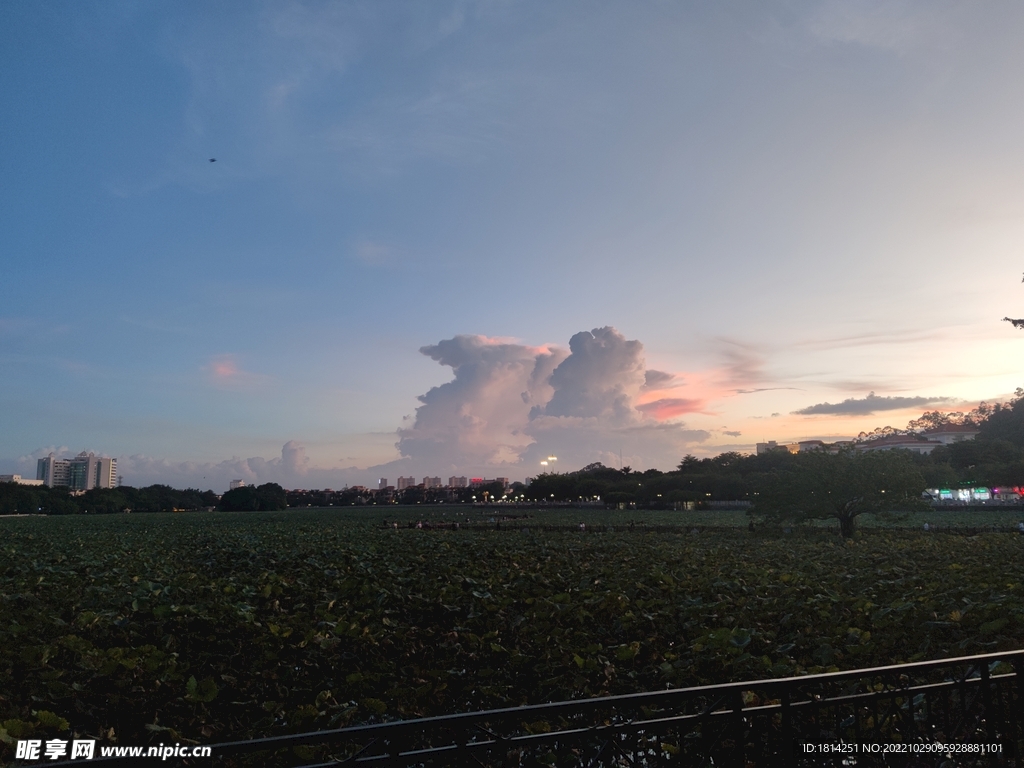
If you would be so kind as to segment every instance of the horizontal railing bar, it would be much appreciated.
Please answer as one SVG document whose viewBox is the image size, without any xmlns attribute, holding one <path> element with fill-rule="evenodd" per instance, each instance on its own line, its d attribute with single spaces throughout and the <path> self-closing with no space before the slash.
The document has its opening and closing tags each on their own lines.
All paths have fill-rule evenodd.
<svg viewBox="0 0 1024 768">
<path fill-rule="evenodd" d="M 648 730 L 659 730 L 658 726 L 666 727 L 688 722 L 714 719 L 718 720 L 735 715 L 735 710 L 717 710 L 705 713 L 680 715 L 643 720 L 632 720 L 618 723 L 542 733 L 511 736 L 500 741 L 496 739 L 398 752 L 393 755 L 368 755 L 362 759 L 357 757 L 355 762 L 370 762 L 374 760 L 410 757 L 437 754 L 455 749 L 470 751 L 489 750 L 496 746 L 506 746 L 510 748 L 527 744 L 541 744 L 548 741 L 558 741 L 591 734 L 608 733 L 613 736 L 622 733 L 631 732 L 641 736 Z M 813 705 L 829 705 L 839 701 L 845 703 L 856 700 L 891 697 L 904 693 L 912 693 L 916 691 L 955 688 L 962 683 L 955 681 L 946 681 L 940 683 L 899 690 L 864 693 L 819 702 L 805 701 L 791 703 L 790 707 L 805 707 Z M 744 708 L 743 713 L 767 714 L 781 711 L 782 704 L 770 704 Z M 992 677 L 990 680 L 1013 678 L 1012 673 Z M 970 679 L 969 684 L 981 684 L 981 679 Z"/>
<path fill-rule="evenodd" d="M 555 715 L 563 711 L 576 713 L 625 702 L 638 703 L 690 698 L 715 693 L 749 690 L 756 687 L 761 689 L 786 688 L 796 684 L 806 685 L 816 682 L 842 681 L 885 674 L 904 673 L 915 671 L 1017 658 L 1024 660 L 1024 650 L 1017 650 L 938 660 L 791 677 L 747 681 L 592 698 L 454 714 L 355 726 L 345 728 L 224 743 L 216 746 L 219 754 L 234 754 L 292 745 L 333 740 L 338 737 L 385 730 L 394 731 L 424 729 L 443 723 L 467 723 L 505 718 L 510 716 Z"/>
<path fill-rule="evenodd" d="M 753 680 L 530 705 L 360 725 L 336 729 L 266 737 L 208 745 L 216 757 L 279 749 L 308 744 L 323 744 L 385 736 L 396 739 L 434 728 L 470 730 L 478 723 L 513 719 L 518 721 L 556 717 L 560 715 L 583 715 L 602 708 L 653 706 L 663 702 L 681 704 L 689 700 L 751 690 L 772 691 L 884 676 L 898 675 L 902 677 L 930 670 L 1001 661 L 1024 660 L 1024 650 L 1017 650 L 843 671 L 760 680 Z M 811 699 L 790 702 L 791 707 L 859 700 L 868 697 L 889 697 L 920 690 L 930 690 L 982 682 L 981 676 L 914 686 L 901 686 L 884 690 L 817 700 Z M 602 727 L 617 729 L 624 727 L 637 728 L 640 723 L 677 722 L 714 715 L 736 715 L 737 709 L 729 708 L 698 714 L 679 715 L 642 721 L 631 721 Z M 511 737 L 502 741 L 510 744 L 529 737 L 555 737 L 592 731 L 592 727 L 541 734 L 529 734 Z M 771 708 L 781 708 L 781 704 L 742 708 L 738 711 L 749 713 Z M 126 758 L 102 757 L 89 761 L 95 763 L 119 762 Z M 1016 677 L 1015 672 L 988 677 L 990 681 Z M 49 764 L 55 768 L 78 765 L 73 760 Z M 463 743 L 459 748 L 464 749 L 489 741 Z"/>
</svg>

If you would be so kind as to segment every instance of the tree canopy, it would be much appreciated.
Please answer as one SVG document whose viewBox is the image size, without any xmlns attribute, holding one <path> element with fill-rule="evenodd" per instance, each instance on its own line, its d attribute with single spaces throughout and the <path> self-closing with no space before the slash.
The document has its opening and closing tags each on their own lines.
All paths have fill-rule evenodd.
<svg viewBox="0 0 1024 768">
<path fill-rule="evenodd" d="M 245 486 L 230 490 L 223 495 L 220 501 L 220 509 L 227 511 L 265 511 L 282 510 L 287 508 L 287 495 L 283 487 L 275 483 L 266 483 L 259 486 Z"/>
<path fill-rule="evenodd" d="M 767 519 L 782 520 L 837 519 L 844 537 L 853 536 L 856 517 L 864 513 L 919 509 L 926 505 L 920 497 L 925 487 L 925 480 L 910 453 L 905 451 L 876 451 L 863 453 L 852 450 L 838 452 L 812 451 L 794 455 L 788 467 L 770 475 L 757 493 L 751 513 Z"/>
<path fill-rule="evenodd" d="M 0 484 L 0 514 L 98 514 L 132 512 L 155 512 L 211 508 L 217 506 L 217 496 L 210 490 L 200 492 L 196 489 L 175 489 L 165 485 L 154 485 L 142 488 L 124 486 L 108 489 L 92 489 L 82 494 L 74 495 L 65 487 L 28 486 L 9 482 Z"/>
</svg>

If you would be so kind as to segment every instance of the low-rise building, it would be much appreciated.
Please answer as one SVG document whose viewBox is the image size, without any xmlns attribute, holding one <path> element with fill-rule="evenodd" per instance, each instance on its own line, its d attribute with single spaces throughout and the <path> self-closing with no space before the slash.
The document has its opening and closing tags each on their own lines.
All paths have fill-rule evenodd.
<svg viewBox="0 0 1024 768">
<path fill-rule="evenodd" d="M 975 438 L 980 431 L 976 426 L 970 425 L 952 425 L 952 424 L 925 430 L 920 433 L 928 439 L 944 444 L 949 444 L 976 439 Z"/>
<path fill-rule="evenodd" d="M 827 448 L 826 444 L 820 440 L 808 440 L 804 441 L 797 442 L 797 452 L 803 452 L 819 450 L 826 450 Z"/>
<path fill-rule="evenodd" d="M 0 475 L 0 483 L 4 482 L 30 486 L 41 486 L 45 484 L 41 479 L 30 479 L 24 478 L 19 474 L 12 474 L 8 475 Z"/>
<path fill-rule="evenodd" d="M 944 444 L 938 441 L 921 438 L 914 435 L 893 435 L 857 444 L 857 449 L 866 452 L 897 449 L 908 450 L 921 454 L 929 454 L 937 447 Z"/>
<path fill-rule="evenodd" d="M 781 444 L 774 441 L 757 443 L 755 447 L 757 456 L 776 450 L 783 450 L 792 453 L 798 453 L 800 450 L 800 443 Z"/>
</svg>

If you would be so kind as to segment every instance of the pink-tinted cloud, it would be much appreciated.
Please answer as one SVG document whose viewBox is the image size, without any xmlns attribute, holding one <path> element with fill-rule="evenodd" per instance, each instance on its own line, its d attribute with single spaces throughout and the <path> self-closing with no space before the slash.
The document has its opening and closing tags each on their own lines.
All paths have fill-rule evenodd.
<svg viewBox="0 0 1024 768">
<path fill-rule="evenodd" d="M 679 386 L 679 382 L 676 374 L 652 369 L 645 370 L 645 381 L 642 389 L 648 391 L 662 389 L 671 386 Z"/>
<path fill-rule="evenodd" d="M 650 384 L 671 385 L 676 376 L 646 369 L 642 343 L 628 339 L 611 326 L 575 334 L 570 340 L 568 352 L 553 346 L 530 347 L 511 340 L 462 335 L 424 348 L 420 351 L 454 371 L 454 379 L 423 394 L 412 427 L 400 430 L 398 448 L 404 458 L 395 464 L 410 472 L 413 466 L 430 473 L 469 467 L 524 468 L 527 475 L 539 471 L 539 461 L 549 455 L 559 455 L 559 466 L 569 470 L 596 461 L 610 462 L 620 454 L 635 466 L 656 466 L 677 463 L 686 445 L 706 440 L 710 434 L 702 430 L 688 430 L 680 423 L 663 423 L 640 404 L 640 397 L 658 397 L 648 389 Z"/>
<path fill-rule="evenodd" d="M 524 431 L 532 408 L 549 400 L 553 390 L 548 381 L 554 368 L 567 356 L 564 350 L 523 345 L 506 339 L 496 339 L 478 335 L 460 335 L 420 349 L 421 353 L 454 370 L 454 379 L 430 390 L 419 398 L 421 402 L 412 427 L 399 430 L 398 449 L 404 457 L 428 463 L 438 472 L 465 466 L 500 465 L 515 462 L 532 440 Z"/>
<path fill-rule="evenodd" d="M 212 357 L 204 368 L 207 373 L 212 384 L 218 388 L 233 389 L 257 385 L 269 381 L 271 377 L 245 370 L 240 366 L 235 356 L 230 353 Z"/>
<path fill-rule="evenodd" d="M 706 405 L 705 401 L 698 399 L 676 398 L 663 398 L 636 406 L 636 409 L 649 416 L 660 421 L 670 419 L 688 413 L 702 412 Z"/>
<path fill-rule="evenodd" d="M 215 379 L 221 381 L 228 381 L 233 379 L 239 375 L 240 371 L 234 359 L 229 356 L 221 356 L 211 361 L 207 368 Z"/>
</svg>

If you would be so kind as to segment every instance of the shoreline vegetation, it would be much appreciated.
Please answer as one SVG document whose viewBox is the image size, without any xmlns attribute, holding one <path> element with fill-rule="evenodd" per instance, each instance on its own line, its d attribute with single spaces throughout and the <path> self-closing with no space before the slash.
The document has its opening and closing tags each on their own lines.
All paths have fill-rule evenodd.
<svg viewBox="0 0 1024 768">
<path fill-rule="evenodd" d="M 843 482 L 870 493 L 881 492 L 886 479 L 891 495 L 894 481 L 911 509 L 925 488 L 1024 487 L 1024 390 L 1020 390 L 1010 403 L 982 404 L 970 414 L 927 412 L 900 430 L 887 426 L 859 435 L 856 442 L 835 454 L 820 450 L 794 454 L 782 447 L 752 456 L 729 451 L 708 459 L 685 455 L 676 468 L 666 472 L 655 469 L 635 473 L 629 466 L 616 469 L 594 463 L 573 472 L 540 474 L 527 486 L 518 482 L 505 487 L 500 483 L 464 488 L 410 488 L 380 491 L 357 486 L 341 490 L 286 490 L 274 482 L 233 489 L 220 496 L 209 490 L 177 490 L 165 485 L 91 490 L 75 496 L 66 489 L 0 483 L 0 516 L 34 511 L 49 514 L 90 514 L 217 509 L 239 511 L 280 510 L 290 508 L 449 504 L 472 505 L 484 501 L 588 504 L 593 507 L 667 509 L 683 506 L 706 506 L 736 501 L 750 504 L 763 515 L 779 516 L 784 507 L 794 507 L 794 497 L 828 490 L 821 480 L 855 468 Z M 976 428 L 976 438 L 939 446 L 925 454 L 901 449 L 861 451 L 873 441 L 940 430 L 945 427 Z M 864 505 L 854 516 L 895 506 L 890 497 Z M 776 502 L 773 509 L 765 504 L 769 495 Z"/>
</svg>

